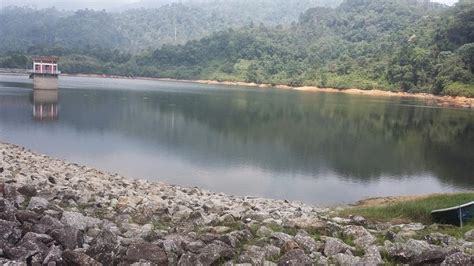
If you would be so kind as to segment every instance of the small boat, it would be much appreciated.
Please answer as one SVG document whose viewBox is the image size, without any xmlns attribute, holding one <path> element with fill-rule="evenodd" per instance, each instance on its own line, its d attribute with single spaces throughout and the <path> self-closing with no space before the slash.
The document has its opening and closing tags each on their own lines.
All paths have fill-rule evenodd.
<svg viewBox="0 0 474 266">
<path fill-rule="evenodd" d="M 434 210 L 431 213 L 434 222 L 441 224 L 450 224 L 460 226 L 462 227 L 467 221 L 474 220 L 474 201 L 467 203 L 462 205 L 444 209 Z"/>
</svg>

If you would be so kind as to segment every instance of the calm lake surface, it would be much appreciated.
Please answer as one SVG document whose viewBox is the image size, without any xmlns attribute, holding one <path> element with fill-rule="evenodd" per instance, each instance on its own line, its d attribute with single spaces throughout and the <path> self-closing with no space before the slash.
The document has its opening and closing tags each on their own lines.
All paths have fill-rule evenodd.
<svg viewBox="0 0 474 266">
<path fill-rule="evenodd" d="M 474 188 L 474 111 L 431 107 L 415 99 L 384 98 L 328 93 L 299 92 L 284 90 L 202 85 L 187 83 L 89 78 L 61 77 L 59 95 L 37 93 L 33 94 L 31 81 L 25 76 L 0 75 L 0 140 L 25 146 L 41 153 L 133 177 L 163 181 L 184 186 L 197 186 L 218 192 L 294 200 L 320 205 L 329 205 L 354 202 L 366 197 L 460 191 Z"/>
</svg>

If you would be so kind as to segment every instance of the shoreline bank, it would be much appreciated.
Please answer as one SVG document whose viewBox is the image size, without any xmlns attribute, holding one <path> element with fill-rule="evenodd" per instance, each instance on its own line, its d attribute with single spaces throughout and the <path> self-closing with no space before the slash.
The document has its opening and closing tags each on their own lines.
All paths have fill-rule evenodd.
<svg viewBox="0 0 474 266">
<path fill-rule="evenodd" d="M 314 86 L 306 86 L 294 87 L 286 85 L 259 84 L 255 83 L 227 81 L 207 80 L 186 80 L 166 78 L 136 77 L 131 77 L 112 75 L 88 74 L 62 74 L 62 76 L 71 77 L 105 78 L 118 79 L 144 80 L 157 81 L 179 82 L 214 85 L 249 87 L 267 89 L 272 88 L 307 92 L 339 93 L 353 95 L 362 95 L 372 97 L 387 97 L 410 98 L 420 99 L 428 104 L 439 107 L 447 107 L 469 109 L 474 109 L 474 98 L 471 98 L 459 96 L 443 96 L 426 93 L 419 93 L 397 92 L 376 89 L 366 90 L 354 88 L 346 89 L 326 88 L 322 88 Z M 21 73 L 0 73 L 0 75 L 25 75 Z"/>
<path fill-rule="evenodd" d="M 94 74 L 63 74 L 63 75 L 73 77 L 113 78 L 122 79 L 152 80 L 159 81 L 181 82 L 214 85 L 236 86 L 247 87 L 255 87 L 264 89 L 269 88 L 273 88 L 290 90 L 312 92 L 340 93 L 354 95 L 362 95 L 376 97 L 389 97 L 414 98 L 422 100 L 431 105 L 442 107 L 452 107 L 470 109 L 474 109 L 474 98 L 470 98 L 458 96 L 440 96 L 427 93 L 412 93 L 387 91 L 378 89 L 366 90 L 354 88 L 348 89 L 324 88 L 313 86 L 306 86 L 294 87 L 286 85 L 280 85 L 262 84 L 243 82 L 226 81 L 206 80 L 185 80 L 166 78 L 135 77 L 131 78 L 122 76 L 109 75 L 109 76 Z"/>
<path fill-rule="evenodd" d="M 340 264 L 376 265 L 389 262 L 422 264 L 429 263 L 464 264 L 474 263 L 474 230 L 461 239 L 439 233 L 435 227 L 419 224 L 403 224 L 375 223 L 357 215 L 346 218 L 337 217 L 337 209 L 319 208 L 301 203 L 250 197 L 237 197 L 196 188 L 185 188 L 158 182 L 131 179 L 33 152 L 22 147 L 0 142 L 0 232 L 5 232 L 0 235 L 0 263 L 33 263 L 59 265 L 65 264 L 84 265 L 197 265 L 233 265 L 247 263 L 254 265 L 317 265 Z M 429 238 L 419 238 L 423 234 L 429 234 Z"/>
</svg>

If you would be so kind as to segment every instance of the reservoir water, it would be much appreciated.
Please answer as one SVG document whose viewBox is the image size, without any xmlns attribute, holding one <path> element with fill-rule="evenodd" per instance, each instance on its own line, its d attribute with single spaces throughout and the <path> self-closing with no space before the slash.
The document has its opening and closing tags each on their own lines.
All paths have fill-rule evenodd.
<svg viewBox="0 0 474 266">
<path fill-rule="evenodd" d="M 416 99 L 371 97 L 332 93 L 301 92 L 286 90 L 205 85 L 177 82 L 67 77 L 60 77 L 59 93 L 33 93 L 31 80 L 26 76 L 0 75 L 0 141 L 17 144 L 51 156 L 136 178 L 155 180 L 188 187 L 196 186 L 219 192 L 245 196 L 255 196 L 302 201 L 319 205 L 330 205 L 353 202 L 368 197 L 408 195 L 469 190 L 474 188 L 474 110 L 432 107 Z"/>
</svg>

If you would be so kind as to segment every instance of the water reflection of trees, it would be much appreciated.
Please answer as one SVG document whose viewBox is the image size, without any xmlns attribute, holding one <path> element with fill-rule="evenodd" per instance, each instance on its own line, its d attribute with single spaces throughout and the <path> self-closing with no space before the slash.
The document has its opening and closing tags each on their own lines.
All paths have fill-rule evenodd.
<svg viewBox="0 0 474 266">
<path fill-rule="evenodd" d="M 84 100 L 75 100 L 76 93 L 66 94 L 62 97 L 64 121 L 72 122 L 80 130 L 91 130 L 116 131 L 136 138 L 166 146 L 193 160 L 197 157 L 207 157 L 208 162 L 224 160 L 248 160 L 260 167 L 278 171 L 296 171 L 313 174 L 323 169 L 330 169 L 347 178 L 368 181 L 384 175 L 398 177 L 431 173 L 439 177 L 442 181 L 460 186 L 473 185 L 474 162 L 474 117 L 471 111 L 447 109 L 424 108 L 402 105 L 412 100 L 391 98 L 390 103 L 348 95 L 296 93 L 273 90 L 266 93 L 255 93 L 251 91 L 226 91 L 193 94 L 180 93 L 117 91 L 95 91 Z"/>
</svg>

